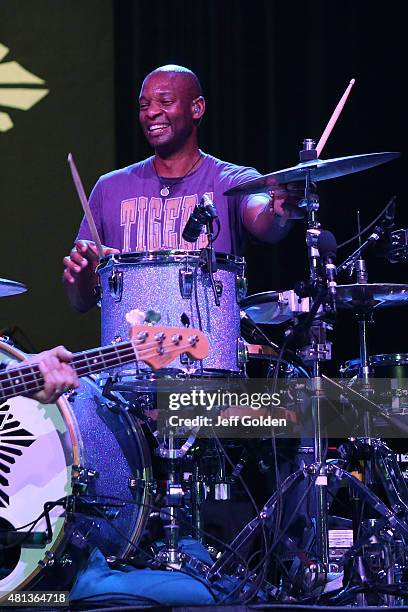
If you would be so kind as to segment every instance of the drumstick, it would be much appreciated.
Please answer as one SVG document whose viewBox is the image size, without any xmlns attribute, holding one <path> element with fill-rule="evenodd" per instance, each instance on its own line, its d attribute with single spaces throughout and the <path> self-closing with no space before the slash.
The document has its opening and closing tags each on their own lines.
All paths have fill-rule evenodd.
<svg viewBox="0 0 408 612">
<path fill-rule="evenodd" d="M 351 90 L 355 82 L 354 77 L 350 82 L 343 95 L 336 107 L 321 137 L 316 147 L 317 157 L 320 158 L 321 153 L 332 131 L 343 108 Z"/>
<path fill-rule="evenodd" d="M 101 242 L 88 201 L 85 194 L 81 179 L 80 177 L 73 158 L 72 153 L 69 153 L 68 158 L 68 162 L 70 166 L 72 177 L 86 218 L 90 229 L 93 240 L 95 242 L 97 249 L 99 258 L 105 257 Z"/>
</svg>

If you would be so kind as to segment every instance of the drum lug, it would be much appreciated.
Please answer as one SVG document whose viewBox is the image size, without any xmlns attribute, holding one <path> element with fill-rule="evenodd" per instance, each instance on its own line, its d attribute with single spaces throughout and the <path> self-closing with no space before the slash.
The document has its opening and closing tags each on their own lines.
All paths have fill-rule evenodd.
<svg viewBox="0 0 408 612">
<path fill-rule="evenodd" d="M 181 365 L 191 367 L 195 362 L 195 360 L 190 357 L 186 352 L 182 353 L 181 353 L 179 358 L 180 362 Z"/>
<path fill-rule="evenodd" d="M 114 298 L 115 302 L 120 302 L 122 298 L 123 286 L 123 272 L 113 269 L 110 276 L 108 280 L 109 288 L 112 297 Z"/>
<path fill-rule="evenodd" d="M 221 298 L 223 290 L 223 284 L 221 280 L 217 280 L 216 278 L 215 283 L 215 289 L 218 297 Z"/>
<path fill-rule="evenodd" d="M 85 490 L 88 485 L 99 477 L 99 473 L 95 470 L 84 467 L 80 465 L 72 465 L 72 484 L 78 489 Z"/>
<path fill-rule="evenodd" d="M 55 560 L 55 556 L 52 552 L 48 551 L 47 551 L 43 560 L 40 560 L 38 563 L 42 568 L 51 567 L 55 564 L 56 558 Z"/>
<path fill-rule="evenodd" d="M 179 283 L 180 293 L 183 299 L 190 299 L 192 295 L 193 283 L 193 270 L 187 266 L 183 269 L 179 269 Z"/>
<path fill-rule="evenodd" d="M 248 355 L 248 351 L 247 346 L 245 342 L 242 338 L 238 338 L 237 341 L 237 364 L 240 369 L 244 368 L 245 364 L 247 363 L 249 358 Z"/>
<path fill-rule="evenodd" d="M 128 480 L 128 485 L 129 489 L 134 490 L 140 490 L 142 491 L 148 488 L 151 483 L 147 483 L 145 479 L 139 478 L 129 477 Z"/>
<path fill-rule="evenodd" d="M 248 282 L 245 276 L 237 276 L 236 279 L 236 300 L 238 304 L 243 300 L 247 293 Z"/>
</svg>

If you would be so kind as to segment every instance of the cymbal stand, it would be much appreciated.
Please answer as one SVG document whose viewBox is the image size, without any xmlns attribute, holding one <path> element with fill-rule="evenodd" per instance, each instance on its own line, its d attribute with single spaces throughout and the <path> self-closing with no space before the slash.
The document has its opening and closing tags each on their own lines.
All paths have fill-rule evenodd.
<svg viewBox="0 0 408 612">
<path fill-rule="evenodd" d="M 164 511 L 161 515 L 165 523 L 163 527 L 164 533 L 165 546 L 159 550 L 155 557 L 155 562 L 158 566 L 163 565 L 168 568 L 173 567 L 177 569 L 181 566 L 183 558 L 183 552 L 179 544 L 180 536 L 180 532 L 179 517 L 185 506 L 185 495 L 181 460 L 184 456 L 190 447 L 189 440 L 179 449 L 175 443 L 176 439 L 174 430 L 170 428 L 165 445 L 161 445 L 156 449 L 156 453 L 164 462 L 166 466 L 165 472 L 166 472 L 164 483 L 166 488 L 165 495 L 165 504 Z"/>
<path fill-rule="evenodd" d="M 307 219 L 306 242 L 308 250 L 309 268 L 309 283 L 312 294 L 312 307 L 308 317 L 308 344 L 298 351 L 301 358 L 307 363 L 312 364 L 312 398 L 312 415 L 314 426 L 314 463 L 320 470 L 315 482 L 316 514 L 316 548 L 318 573 L 326 573 L 329 561 L 328 531 L 327 488 L 327 469 L 324 461 L 323 436 L 321 415 L 323 396 L 321 373 L 321 362 L 331 360 L 331 343 L 327 341 L 326 332 L 332 327 L 322 320 L 314 318 L 318 309 L 324 302 L 327 293 L 326 287 L 322 288 L 321 262 L 317 244 L 321 229 L 318 219 L 319 201 L 312 184 L 311 173 L 313 169 L 313 160 L 318 158 L 314 140 L 307 139 L 303 141 L 304 148 L 300 153 L 300 162 L 310 162 L 310 170 L 306 175 L 304 198 L 302 206 L 307 208 Z"/>
</svg>

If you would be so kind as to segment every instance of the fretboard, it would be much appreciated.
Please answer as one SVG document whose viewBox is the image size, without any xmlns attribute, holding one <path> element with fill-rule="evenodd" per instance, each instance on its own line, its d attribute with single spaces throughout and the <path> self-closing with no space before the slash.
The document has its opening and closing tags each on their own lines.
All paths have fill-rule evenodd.
<svg viewBox="0 0 408 612">
<path fill-rule="evenodd" d="M 107 369 L 138 360 L 139 358 L 143 360 L 143 350 L 140 355 L 136 349 L 136 345 L 142 344 L 134 341 L 127 341 L 116 344 L 92 349 L 74 354 L 71 364 L 77 373 L 79 377 L 100 372 Z M 30 395 L 42 389 L 44 385 L 44 379 L 37 364 L 32 364 L 14 368 L 0 372 L 0 400 L 6 400 L 19 395 Z"/>
</svg>

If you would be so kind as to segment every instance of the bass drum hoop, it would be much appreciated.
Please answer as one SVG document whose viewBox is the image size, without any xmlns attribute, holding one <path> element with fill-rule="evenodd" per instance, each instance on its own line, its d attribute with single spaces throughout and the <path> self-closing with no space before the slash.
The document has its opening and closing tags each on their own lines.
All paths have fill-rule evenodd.
<svg viewBox="0 0 408 612">
<path fill-rule="evenodd" d="M 60 411 L 68 430 L 72 451 L 73 465 L 81 465 L 84 455 L 84 449 L 82 440 L 77 422 L 67 400 L 64 396 L 60 396 L 60 398 L 53 403 L 57 405 Z M 65 547 L 64 541 L 67 537 L 67 530 L 71 535 L 72 529 L 67 529 L 67 522 L 63 511 L 60 516 L 65 519 L 54 542 L 49 546 L 43 547 L 53 555 L 60 547 L 61 543 Z M 28 357 L 29 355 L 1 340 L 0 341 L 0 353 L 11 355 L 13 359 L 19 362 Z M 35 577 L 44 570 L 39 564 L 30 575 L 18 585 L 18 590 L 24 589 L 27 585 L 31 585 Z M 0 596 L 0 603 L 3 598 Z"/>
</svg>

